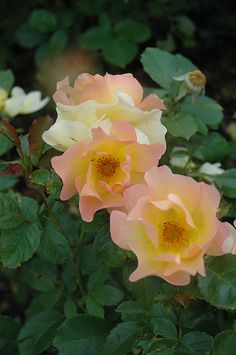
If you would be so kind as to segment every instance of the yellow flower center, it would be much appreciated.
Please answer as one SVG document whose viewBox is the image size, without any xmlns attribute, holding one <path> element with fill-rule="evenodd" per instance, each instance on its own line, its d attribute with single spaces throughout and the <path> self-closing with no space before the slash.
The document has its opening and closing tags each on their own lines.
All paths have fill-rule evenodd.
<svg viewBox="0 0 236 355">
<path fill-rule="evenodd" d="M 177 248 L 189 244 L 189 239 L 185 229 L 182 227 L 177 223 L 173 221 L 169 221 L 164 223 L 163 224 L 161 236 L 161 240 L 162 244 L 169 248 Z"/>
<path fill-rule="evenodd" d="M 195 70 L 197 71 L 194 71 L 190 73 L 189 74 L 189 78 L 190 82 L 194 85 L 192 86 L 199 87 L 204 87 L 206 83 L 206 76 L 199 70 Z"/>
<path fill-rule="evenodd" d="M 98 158 L 99 159 L 94 159 L 93 161 L 95 164 L 95 169 L 97 174 L 99 178 L 106 179 L 112 178 L 116 173 L 118 168 L 120 165 L 120 160 L 109 155 L 103 155 Z"/>
</svg>

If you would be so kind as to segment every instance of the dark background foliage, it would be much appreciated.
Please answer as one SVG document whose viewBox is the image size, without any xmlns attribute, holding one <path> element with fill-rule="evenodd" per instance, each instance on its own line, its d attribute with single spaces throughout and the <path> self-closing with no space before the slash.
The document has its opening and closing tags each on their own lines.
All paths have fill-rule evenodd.
<svg viewBox="0 0 236 355">
<path fill-rule="evenodd" d="M 213 258 L 207 258 L 207 278 L 196 279 L 186 288 L 173 287 L 157 278 L 148 278 L 131 285 L 127 279 L 136 262 L 130 254 L 117 249 L 110 240 L 108 216 L 105 212 L 98 213 L 93 224 L 82 224 L 78 217 L 77 198 L 65 205 L 58 201 L 60 181 L 50 169 L 45 158 L 39 170 L 35 161 L 27 184 L 16 177 L 1 177 L 0 208 L 1 252 L 0 289 L 0 353 L 16 355 L 19 349 L 21 355 L 54 354 L 99 354 L 104 344 L 102 355 L 144 354 L 154 355 L 159 348 L 162 355 L 174 354 L 178 355 L 191 353 L 201 355 L 208 353 L 229 355 L 235 353 L 235 311 L 236 307 L 235 276 L 236 264 L 232 256 L 220 257 L 216 263 Z M 176 134 L 174 144 L 189 148 L 196 163 L 221 161 L 227 170 L 224 176 L 215 177 L 214 181 L 224 194 L 222 214 L 232 221 L 236 213 L 235 168 L 236 154 L 236 129 L 230 131 L 228 126 L 236 121 L 236 82 L 235 53 L 236 32 L 235 5 L 233 1 L 203 0 L 98 0 L 44 1 L 0 0 L 0 71 L 10 68 L 15 76 L 15 83 L 28 91 L 40 87 L 45 95 L 51 95 L 55 89 L 56 81 L 63 78 L 68 72 L 72 77 L 82 71 L 115 73 L 132 72 L 145 86 L 154 86 L 153 82 L 143 70 L 139 55 L 148 47 L 157 47 L 173 54 L 180 53 L 197 65 L 207 76 L 207 95 L 218 101 L 224 109 L 224 119 L 219 106 L 207 98 L 199 98 L 200 102 L 209 104 L 204 112 L 201 103 L 191 119 L 197 130 L 186 126 L 186 131 Z M 32 121 L 38 114 L 33 114 L 31 118 L 20 117 L 15 119 L 14 124 L 18 133 L 27 132 Z M 2 139 L 0 149 L 1 160 L 16 160 L 16 149 L 4 146 Z M 148 55 L 142 59 L 147 74 L 156 70 L 148 64 Z M 36 152 L 30 152 L 37 163 L 43 148 L 39 145 Z M 205 124 L 199 127 L 210 132 L 208 136 L 204 135 L 195 123 L 200 120 Z M 43 206 L 42 190 L 49 195 L 48 202 Z M 81 286 L 81 275 L 77 275 L 78 263 L 82 264 L 81 271 L 84 286 Z M 55 116 L 53 104 L 44 110 Z M 34 132 L 42 130 L 41 123 L 35 124 Z M 50 118 L 44 120 L 46 130 Z M 5 190 L 15 187 L 15 192 Z M 73 250 L 80 260 L 73 257 Z M 185 111 L 189 103 L 186 98 Z M 173 148 L 169 142 L 169 151 Z"/>
</svg>

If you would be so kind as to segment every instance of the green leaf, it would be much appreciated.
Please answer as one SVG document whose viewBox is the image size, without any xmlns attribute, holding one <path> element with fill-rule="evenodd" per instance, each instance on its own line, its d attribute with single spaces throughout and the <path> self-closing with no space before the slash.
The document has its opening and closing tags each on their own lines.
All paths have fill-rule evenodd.
<svg viewBox="0 0 236 355">
<path fill-rule="evenodd" d="M 141 61 L 144 67 L 145 72 L 149 74 L 151 78 L 161 86 L 169 90 L 172 82 L 176 72 L 176 61 L 175 56 L 167 52 L 161 50 L 157 48 L 147 48 L 141 57 Z"/>
<path fill-rule="evenodd" d="M 39 209 L 38 203 L 33 199 L 28 197 L 21 196 L 19 202 L 19 208 L 21 212 L 22 215 L 26 221 L 33 222 L 37 219 L 37 217 Z"/>
<path fill-rule="evenodd" d="M 123 36 L 131 41 L 135 43 L 143 42 L 149 39 L 151 35 L 151 32 L 147 24 L 141 23 L 134 20 L 129 19 L 125 19 L 120 21 L 116 24 L 115 30 L 117 34 Z"/>
<path fill-rule="evenodd" d="M 135 299 L 143 305 L 148 306 L 148 307 L 152 306 L 155 300 L 165 300 L 173 297 L 173 293 L 172 286 L 160 278 L 152 276 L 142 279 L 132 284 L 128 279 L 129 275 L 134 270 L 135 266 L 134 264 L 127 267 L 127 265 L 124 269 L 124 283 L 127 288 L 131 293 Z"/>
<path fill-rule="evenodd" d="M 56 336 L 54 340 L 54 344 L 58 350 L 61 355 L 70 355 L 81 354 L 98 355 L 101 351 L 105 342 L 105 340 L 110 328 L 109 324 L 105 321 L 101 319 L 94 317 L 85 315 L 81 315 L 65 321 L 59 329 Z"/>
<path fill-rule="evenodd" d="M 219 188 L 224 194 L 226 196 L 232 198 L 236 198 L 236 169 L 228 169 L 222 174 L 218 176 L 215 176 L 214 179 L 215 182 Z"/>
<path fill-rule="evenodd" d="M 43 33 L 47 33 L 52 31 L 56 29 L 57 23 L 57 19 L 55 15 L 51 12 L 46 10 L 40 9 L 38 10 L 34 10 L 31 14 L 29 21 L 30 25 L 37 30 Z"/>
<path fill-rule="evenodd" d="M 94 247 L 94 252 L 99 262 L 106 264 L 104 265 L 115 267 L 121 266 L 124 262 L 126 258 L 125 254 L 123 250 L 117 248 L 113 242 L 111 241 L 109 228 L 109 224 L 104 222 L 102 226 L 98 229 L 93 247 Z"/>
<path fill-rule="evenodd" d="M 0 156 L 4 155 L 7 152 L 12 148 L 12 143 L 5 137 L 1 135 L 0 136 Z M 1 81 L 0 83 L 0 88 L 1 86 Z"/>
<path fill-rule="evenodd" d="M 71 251 L 67 241 L 65 239 L 63 235 L 56 231 L 54 226 L 51 224 L 49 224 L 43 234 L 40 243 L 40 251 L 43 256 L 51 262 L 57 264 L 61 264 L 65 262 L 71 255 Z"/>
<path fill-rule="evenodd" d="M 62 30 L 57 30 L 52 36 L 49 41 L 49 44 L 50 52 L 54 54 L 58 54 L 63 51 L 64 47 L 65 48 L 68 37 L 66 32 Z"/>
<path fill-rule="evenodd" d="M 33 28 L 27 24 L 23 24 L 17 29 L 16 34 L 16 39 L 19 45 L 25 48 L 33 48 L 41 43 L 44 39 L 44 35 L 37 30 Z"/>
<path fill-rule="evenodd" d="M 156 336 L 159 335 L 173 339 L 177 339 L 178 335 L 177 330 L 175 326 L 170 320 L 164 318 L 158 317 L 156 317 L 151 320 L 150 324 L 153 330 L 153 332 Z"/>
<path fill-rule="evenodd" d="M 130 301 L 126 301 L 122 303 L 116 308 L 116 312 L 120 312 L 121 314 L 122 319 L 125 321 L 141 321 L 143 318 L 145 311 L 144 307 L 137 302 L 132 300 Z"/>
<path fill-rule="evenodd" d="M 199 286 L 204 297 L 207 301 L 215 306 L 223 308 L 232 310 L 236 309 L 236 259 L 234 255 L 226 255 L 215 258 L 213 257 L 209 257 L 206 262 L 206 277 L 198 277 Z"/>
<path fill-rule="evenodd" d="M 163 123 L 167 128 L 168 132 L 174 137 L 180 137 L 184 138 L 188 140 L 197 132 L 198 128 L 198 126 L 193 117 L 179 113 L 172 119 L 167 118 L 165 118 Z"/>
<path fill-rule="evenodd" d="M 8 190 L 9 189 L 16 185 L 16 183 L 20 180 L 17 178 L 12 176 L 6 175 L 4 176 L 0 176 L 0 191 Z"/>
<path fill-rule="evenodd" d="M 89 278 L 88 284 L 87 286 L 90 291 L 96 288 L 97 287 L 102 285 L 107 278 L 108 276 L 108 267 L 105 265 L 101 265 L 97 270 L 92 273 L 91 274 Z"/>
<path fill-rule="evenodd" d="M 14 82 L 14 76 L 11 70 L 3 70 L 5 71 L 0 71 L 0 87 L 4 89 L 8 92 L 9 92 Z"/>
<path fill-rule="evenodd" d="M 181 75 L 185 73 L 196 69 L 196 67 L 186 58 L 180 55 L 174 55 L 156 48 L 147 48 L 141 57 L 141 61 L 144 67 L 145 72 L 147 72 L 153 80 L 159 84 L 162 87 L 170 91 L 172 85 L 177 83 L 174 82 L 173 77 Z"/>
<path fill-rule="evenodd" d="M 189 146 L 192 151 L 192 155 L 201 160 L 207 161 L 210 162 L 219 161 L 223 159 L 228 153 L 229 149 L 229 147 L 228 143 L 225 138 L 218 133 L 217 132 L 213 132 L 206 136 L 197 135 L 193 137 L 192 138 Z"/>
<path fill-rule="evenodd" d="M 137 54 L 138 49 L 137 45 L 132 42 L 128 39 L 122 36 L 118 36 L 114 38 L 107 42 L 105 46 L 103 46 L 103 54 L 106 61 L 113 65 L 117 66 L 121 68 L 125 68 L 127 64 L 131 63 L 135 58 Z"/>
<path fill-rule="evenodd" d="M 103 319 L 104 317 L 104 310 L 102 305 L 97 302 L 94 298 L 89 295 L 88 294 L 85 298 L 86 307 L 89 315 L 97 317 Z"/>
<path fill-rule="evenodd" d="M 6 316 L 0 315 L 0 350 L 1 354 L 8 355 L 17 355 L 18 351 L 17 336 L 20 330 L 20 324 L 11 318 Z"/>
<path fill-rule="evenodd" d="M 0 193 L 0 212 L 1 210 L 0 219 L 0 228 L 3 229 L 9 229 L 13 228 L 22 223 L 24 219 L 18 206 L 17 201 L 14 195 L 10 193 Z"/>
<path fill-rule="evenodd" d="M 222 332 L 215 337 L 213 344 L 213 354 L 216 355 L 234 355 L 236 352 L 236 331 L 231 330 L 227 330 L 227 331 Z"/>
<path fill-rule="evenodd" d="M 46 169 L 40 169 L 33 171 L 33 173 L 31 175 L 31 181 L 36 184 L 44 186 L 47 184 L 50 178 L 50 172 Z"/>
<path fill-rule="evenodd" d="M 217 102 L 212 99 L 205 96 L 202 96 L 195 99 L 197 100 L 193 103 L 191 98 L 189 97 L 188 96 L 181 106 L 180 113 L 185 114 L 191 116 L 207 125 L 212 126 L 218 125 L 222 120 L 223 119 L 223 115 L 222 108 Z"/>
<path fill-rule="evenodd" d="M 158 303 L 153 304 L 150 310 L 150 314 L 152 317 L 156 317 L 166 319 L 175 324 L 177 323 L 177 319 L 175 314 L 173 310 L 166 307 L 161 303 L 158 302 Z"/>
<path fill-rule="evenodd" d="M 28 320 L 23 327 L 20 332 L 18 338 L 20 344 L 19 346 L 21 354 L 34 355 L 38 354 L 42 352 L 48 348 L 51 344 L 55 335 L 56 331 L 58 327 L 62 322 L 64 318 L 63 315 L 58 312 L 53 310 L 48 310 L 50 311 L 45 311 L 38 314 Z"/>
<path fill-rule="evenodd" d="M 36 250 L 39 244 L 40 240 L 40 235 L 41 233 L 36 223 L 30 224 L 26 223 L 22 223 L 21 225 L 14 228 L 2 231 L 0 240 L 1 258 L 3 265 L 9 268 L 15 268 L 21 265 L 21 263 L 26 261 L 30 259 Z"/>
<path fill-rule="evenodd" d="M 70 319 L 77 315 L 77 309 L 76 305 L 72 300 L 68 299 L 67 299 L 64 305 L 64 311 L 66 318 Z"/>
<path fill-rule="evenodd" d="M 126 323 L 122 323 L 118 324 L 115 328 L 114 327 L 107 338 L 104 348 L 102 352 L 102 355 L 122 355 L 126 354 L 131 350 L 137 336 L 140 334 L 141 330 L 134 322 L 124 322 Z"/>
<path fill-rule="evenodd" d="M 197 355 L 204 355 L 210 352 L 212 344 L 212 337 L 207 334 L 203 332 L 195 331 L 197 332 L 192 332 L 187 334 L 183 336 L 181 340 L 178 344 L 174 352 L 174 354 L 179 355 L 179 354 L 184 355 L 192 355 L 190 354 Z"/>
<path fill-rule="evenodd" d="M 34 58 L 35 62 L 39 67 L 43 61 L 49 56 L 49 46 L 48 42 L 44 42 L 38 47 L 37 48 L 34 53 Z"/>
<path fill-rule="evenodd" d="M 103 26 L 96 26 L 91 28 L 85 32 L 80 36 L 79 41 L 80 45 L 85 48 L 91 50 L 97 50 L 101 49 L 106 46 L 106 45 L 112 41 L 112 33 L 111 29 Z"/>
<path fill-rule="evenodd" d="M 104 305 L 110 306 L 118 304 L 123 298 L 124 297 L 123 292 L 118 289 L 118 288 L 108 285 L 102 285 L 104 286 L 100 286 L 94 289 L 90 294 L 99 304 Z"/>
</svg>

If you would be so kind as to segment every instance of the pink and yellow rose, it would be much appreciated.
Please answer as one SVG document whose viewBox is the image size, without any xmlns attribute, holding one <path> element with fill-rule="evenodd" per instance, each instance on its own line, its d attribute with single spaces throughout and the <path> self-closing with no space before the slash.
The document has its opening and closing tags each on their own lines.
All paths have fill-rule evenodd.
<svg viewBox="0 0 236 355">
<path fill-rule="evenodd" d="M 74 87 L 70 87 L 68 77 L 58 83 L 56 92 L 54 96 L 58 116 L 56 122 L 48 131 L 44 132 L 43 137 L 46 143 L 63 152 L 77 141 L 92 141 L 91 129 L 101 127 L 108 135 L 113 122 L 122 121 L 132 124 L 136 131 L 138 142 L 144 144 L 150 144 L 159 143 L 165 145 L 165 137 L 166 129 L 161 123 L 161 117 L 162 111 L 165 107 L 162 101 L 155 95 L 149 95 L 142 102 L 143 94 L 143 89 L 139 82 L 134 78 L 132 74 L 114 75 L 106 74 L 106 76 L 85 74 L 80 74 L 75 82 Z"/>
<path fill-rule="evenodd" d="M 164 145 L 158 144 L 138 144 L 135 130 L 130 124 L 120 121 L 116 121 L 112 126 L 109 134 L 105 133 L 101 128 L 92 129 L 92 142 L 82 141 L 76 142 L 60 156 L 52 158 L 52 166 L 63 182 L 63 187 L 61 193 L 61 199 L 66 200 L 70 198 L 78 192 L 80 196 L 79 205 L 82 219 L 88 222 L 92 220 L 96 211 L 103 208 L 119 208 L 123 206 L 123 190 L 131 184 L 142 182 L 145 171 L 157 164 L 165 149 Z"/>
<path fill-rule="evenodd" d="M 150 275 L 156 275 L 175 285 L 187 285 L 190 281 L 190 275 L 198 274 L 205 276 L 204 259 L 204 254 L 217 255 L 224 254 L 223 246 L 228 236 L 228 232 L 226 226 L 218 220 L 216 215 L 220 200 L 219 192 L 213 187 L 202 182 L 198 183 L 192 178 L 172 173 L 168 167 L 164 166 L 158 168 L 153 166 L 145 175 L 145 184 L 137 184 L 130 187 L 124 192 L 124 206 L 127 211 L 112 211 L 111 216 L 111 238 L 121 248 L 132 251 L 136 254 L 138 261 L 137 269 L 130 276 L 130 281 L 136 281 Z"/>
</svg>

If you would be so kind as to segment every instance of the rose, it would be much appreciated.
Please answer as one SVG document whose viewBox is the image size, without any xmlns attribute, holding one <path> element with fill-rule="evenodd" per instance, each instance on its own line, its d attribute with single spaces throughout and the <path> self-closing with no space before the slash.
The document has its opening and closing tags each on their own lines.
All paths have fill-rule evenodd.
<svg viewBox="0 0 236 355">
<path fill-rule="evenodd" d="M 81 141 L 76 143 L 69 148 L 60 156 L 52 158 L 52 165 L 54 169 L 63 181 L 63 187 L 61 193 L 61 199 L 66 200 L 73 196 L 77 191 L 80 195 L 79 205 L 82 219 L 88 222 L 92 220 L 95 212 L 100 209 L 105 208 L 119 208 L 123 206 L 123 199 L 122 194 L 124 189 L 131 184 L 143 181 L 144 172 L 152 166 L 157 164 L 165 149 L 163 145 L 159 144 L 141 144 L 137 143 L 137 137 L 134 128 L 127 123 L 120 121 L 116 121 L 112 126 L 109 135 L 104 132 L 101 128 L 92 129 L 92 142 Z"/>
<path fill-rule="evenodd" d="M 130 281 L 136 281 L 149 275 L 156 275 L 175 285 L 187 285 L 190 281 L 190 275 L 200 274 L 205 276 L 204 259 L 204 254 L 217 255 L 224 254 L 222 247 L 224 242 L 228 235 L 226 226 L 218 220 L 216 215 L 220 199 L 218 191 L 213 187 L 202 182 L 198 183 L 192 178 L 172 173 L 167 166 L 159 167 L 154 167 L 145 173 L 145 184 L 139 184 L 129 187 L 124 193 L 124 205 L 126 212 L 114 210 L 111 214 L 111 238 L 121 248 L 133 251 L 136 255 L 138 260 L 138 267 L 130 276 Z"/>
<path fill-rule="evenodd" d="M 130 123 L 135 127 L 136 132 L 139 143 L 159 143 L 165 145 L 165 137 L 166 129 L 161 123 L 160 119 L 164 104 L 156 95 L 150 95 L 142 101 L 143 89 L 139 83 L 131 74 L 115 75 L 106 74 L 104 77 L 99 75 L 80 74 L 76 80 L 74 87 L 69 87 L 68 77 L 58 83 L 54 99 L 57 105 L 57 110 L 58 116 L 56 122 L 48 131 L 44 132 L 43 137 L 46 143 L 61 151 L 65 151 L 69 147 L 76 141 L 91 141 L 92 137 L 91 130 L 93 128 L 100 127 L 109 134 L 112 122 L 120 120 Z"/>
</svg>

